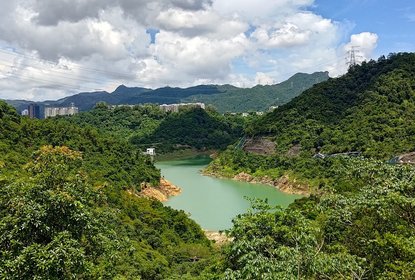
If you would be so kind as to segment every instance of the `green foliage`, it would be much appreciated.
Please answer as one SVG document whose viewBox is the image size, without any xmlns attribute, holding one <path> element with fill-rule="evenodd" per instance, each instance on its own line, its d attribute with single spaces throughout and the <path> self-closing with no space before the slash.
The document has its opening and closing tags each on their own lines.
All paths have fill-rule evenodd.
<svg viewBox="0 0 415 280">
<path fill-rule="evenodd" d="M 362 275 L 362 269 L 361 264 L 363 260 L 339 250 L 327 252 L 321 249 L 324 245 L 324 239 L 318 226 L 296 211 L 284 211 L 280 209 L 272 211 L 264 205 L 256 205 L 252 211 L 238 217 L 234 222 L 234 227 L 230 233 L 235 239 L 228 252 L 229 267 L 226 273 L 226 279 L 302 279 L 325 278 L 336 279 L 355 274 Z"/>
<path fill-rule="evenodd" d="M 310 153 L 316 149 L 328 154 L 341 152 L 356 151 L 361 151 L 363 155 L 381 159 L 389 159 L 397 154 L 414 150 L 415 128 L 413 120 L 415 104 L 415 54 L 409 53 L 392 55 L 387 59 L 380 59 L 376 62 L 372 61 L 354 67 L 344 76 L 318 84 L 290 102 L 265 116 L 247 131 L 256 135 L 274 135 L 277 148 L 280 153 L 286 153 L 294 144 L 300 144 L 302 149 L 306 153 Z"/>
<path fill-rule="evenodd" d="M 99 196 L 91 188 L 79 174 L 73 174 L 70 165 L 79 158 L 79 154 L 64 147 L 60 148 L 44 147 L 38 154 L 35 160 L 28 165 L 31 178 L 27 181 L 11 184 L 1 188 L 0 203 L 1 214 L 0 225 L 0 245 L 2 257 L 0 263 L 0 274 L 2 279 L 46 278 L 51 279 L 68 278 L 76 278 L 81 275 L 88 277 L 92 263 L 92 259 L 98 257 L 102 249 L 99 244 L 104 241 L 97 233 L 102 231 L 98 218 L 94 214 L 93 206 L 97 201 Z"/>
<path fill-rule="evenodd" d="M 287 103 L 294 98 L 299 95 L 305 90 L 311 87 L 315 84 L 328 80 L 328 72 L 317 72 L 312 74 L 297 73 L 286 81 L 275 85 L 265 85 L 267 86 L 258 85 L 252 88 L 239 88 L 229 85 L 217 86 L 220 93 L 210 94 L 204 94 L 194 95 L 186 98 L 184 101 L 191 102 L 203 102 L 211 105 L 221 113 L 230 112 L 236 112 L 267 111 L 270 106 L 280 106 Z"/>
<path fill-rule="evenodd" d="M 195 148 L 199 150 L 210 149 L 224 149 L 230 144 L 236 141 L 242 133 L 242 127 L 239 123 L 233 122 L 226 118 L 212 111 L 208 112 L 202 109 L 184 109 L 177 113 L 170 114 L 165 118 L 151 135 L 144 136 L 134 135 L 131 141 L 136 144 L 159 143 L 157 146 L 162 151 L 167 151 L 180 148 Z"/>
<path fill-rule="evenodd" d="M 228 145 L 234 142 L 242 135 L 243 127 L 245 123 L 243 117 L 233 116 L 223 116 L 208 108 L 205 110 L 199 109 L 185 108 L 175 113 L 168 113 L 161 111 L 157 105 L 123 106 L 110 109 L 102 103 L 93 110 L 68 118 L 60 118 L 59 121 L 63 123 L 69 122 L 87 128 L 93 127 L 102 133 L 111 135 L 116 138 L 129 139 L 132 144 L 142 150 L 150 146 L 155 146 L 157 149 L 157 153 L 171 152 L 176 150 L 189 149 L 205 150 L 206 149 L 224 149 Z"/>
<path fill-rule="evenodd" d="M 165 207 L 159 202 L 137 197 L 137 190 L 142 182 L 158 183 L 160 174 L 150 161 L 131 145 L 119 137 L 110 136 L 91 127 L 79 127 L 63 118 L 43 120 L 32 120 L 19 117 L 14 110 L 0 101 L 1 113 L 0 164 L 0 279 L 164 279 L 168 276 L 186 274 L 193 277 L 212 265 L 211 260 L 214 252 L 199 226 L 182 211 L 178 211 Z M 195 263 L 191 259 L 196 256 L 202 260 Z"/>
<path fill-rule="evenodd" d="M 81 127 L 72 123 L 64 118 L 41 120 L 34 120 L 17 116 L 14 110 L 8 109 L 13 112 L 3 116 L 0 120 L 0 127 L 2 131 L 0 141 L 0 161 L 4 163 L 3 172 L 10 175 L 19 169 L 35 151 L 43 145 L 65 146 L 82 153 L 84 163 L 82 167 L 84 171 L 91 175 L 94 179 L 96 184 L 102 184 L 109 182 L 116 187 L 134 187 L 138 189 L 141 182 L 149 182 L 155 185 L 159 182 L 160 174 L 147 157 L 120 136 L 115 137 L 90 126 Z"/>
<path fill-rule="evenodd" d="M 412 279 L 415 275 L 415 238 L 415 221 L 413 217 L 415 201 L 415 171 L 409 168 L 393 166 L 378 162 L 356 159 L 347 159 L 342 177 L 360 183 L 362 187 L 352 192 L 339 192 L 332 194 L 328 192 L 317 199 L 312 197 L 298 202 L 286 210 L 272 209 L 262 203 L 256 203 L 253 210 L 234 219 L 234 226 L 230 233 L 235 239 L 227 253 L 228 268 L 226 275 L 228 279 L 308 279 L 363 279 Z M 335 183 L 332 189 L 336 189 Z"/>
</svg>

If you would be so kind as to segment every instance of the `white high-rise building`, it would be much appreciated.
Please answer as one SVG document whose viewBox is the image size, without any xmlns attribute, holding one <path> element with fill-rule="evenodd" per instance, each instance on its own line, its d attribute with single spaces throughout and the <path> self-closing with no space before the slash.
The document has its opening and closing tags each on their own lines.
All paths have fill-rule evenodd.
<svg viewBox="0 0 415 280">
<path fill-rule="evenodd" d="M 61 116 L 70 115 L 74 115 L 78 113 L 79 111 L 78 107 L 76 107 L 75 108 L 74 103 L 71 103 L 70 107 L 45 107 L 45 118 L 50 117 Z"/>
</svg>

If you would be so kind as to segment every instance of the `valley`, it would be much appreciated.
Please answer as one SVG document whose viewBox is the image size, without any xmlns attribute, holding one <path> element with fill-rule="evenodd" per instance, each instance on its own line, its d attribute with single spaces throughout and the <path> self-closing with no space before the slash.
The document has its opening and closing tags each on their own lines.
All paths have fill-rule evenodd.
<svg viewBox="0 0 415 280">
<path fill-rule="evenodd" d="M 346 74 L 317 83 L 272 111 L 262 114 L 224 114 L 209 106 L 205 108 L 186 106 L 175 111 L 165 111 L 155 104 L 111 107 L 100 101 L 87 111 L 71 116 L 37 119 L 22 116 L 6 102 L 0 101 L 0 279 L 63 278 L 114 279 L 413 279 L 415 275 L 415 172 L 412 157 L 415 147 L 415 53 L 398 53 L 352 66 Z M 204 230 L 225 232 L 226 240 L 219 246 L 206 238 Z M 196 157 L 174 158 L 195 153 Z M 205 155 L 215 152 L 213 160 Z M 140 195 L 147 191 L 147 198 Z"/>
</svg>

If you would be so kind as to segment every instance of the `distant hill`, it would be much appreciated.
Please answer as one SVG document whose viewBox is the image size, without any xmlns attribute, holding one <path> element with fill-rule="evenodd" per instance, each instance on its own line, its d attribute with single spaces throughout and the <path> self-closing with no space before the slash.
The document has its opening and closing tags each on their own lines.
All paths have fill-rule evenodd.
<svg viewBox="0 0 415 280">
<path fill-rule="evenodd" d="M 214 106 L 220 113 L 231 112 L 266 111 L 270 106 L 283 105 L 289 101 L 317 83 L 327 80 L 329 78 L 327 72 L 318 72 L 311 74 L 297 73 L 289 79 L 279 84 L 266 86 L 256 86 L 252 88 L 240 88 L 228 85 L 202 85 L 186 88 L 179 88 L 165 87 L 152 90 L 147 88 L 134 87 L 130 88 L 123 85 L 119 86 L 114 92 L 110 93 L 105 91 L 91 92 L 85 92 L 53 101 L 35 102 L 43 108 L 47 106 L 68 106 L 73 103 L 83 111 L 87 111 L 91 109 L 99 102 L 105 102 L 112 105 L 129 104 L 140 104 L 149 103 L 168 104 L 186 102 L 202 102 Z M 22 100 L 5 100 L 19 111 L 26 109 L 28 105 L 34 102 Z"/>
<path fill-rule="evenodd" d="M 362 152 L 363 155 L 378 158 L 387 159 L 397 154 L 415 150 L 415 53 L 402 53 L 390 55 L 387 59 L 383 56 L 377 61 L 371 61 L 352 68 L 346 75 L 320 83 L 271 113 L 267 114 L 248 129 L 249 134 L 258 136 L 265 135 L 273 138 L 280 153 L 285 153 L 294 147 L 305 152 L 315 152 L 320 151 L 328 154 L 355 151 Z"/>
<path fill-rule="evenodd" d="M 315 84 L 325 81 L 329 78 L 328 72 L 316 72 L 312 74 L 298 73 L 287 80 L 281 83 L 273 85 L 258 85 L 252 88 L 239 88 L 228 85 L 218 86 L 220 93 L 205 95 L 194 95 L 185 99 L 185 101 L 193 102 L 195 101 L 202 102 L 213 105 L 219 112 L 236 112 L 259 111 L 265 111 L 271 106 L 280 106 L 287 103 L 295 97 L 299 95 L 305 90 L 310 88 Z"/>
</svg>

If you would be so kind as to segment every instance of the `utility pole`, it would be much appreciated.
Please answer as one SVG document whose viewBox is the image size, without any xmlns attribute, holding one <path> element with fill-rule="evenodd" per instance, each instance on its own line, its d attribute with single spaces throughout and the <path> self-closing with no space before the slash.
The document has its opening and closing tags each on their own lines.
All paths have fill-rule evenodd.
<svg viewBox="0 0 415 280">
<path fill-rule="evenodd" d="M 357 46 L 351 46 L 350 50 L 347 52 L 346 59 L 346 63 L 348 66 L 350 68 L 358 64 L 357 58 L 358 59 L 363 58 L 358 54 L 359 52 L 359 47 Z"/>
</svg>

